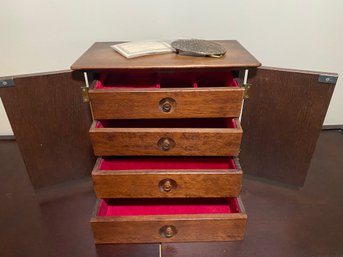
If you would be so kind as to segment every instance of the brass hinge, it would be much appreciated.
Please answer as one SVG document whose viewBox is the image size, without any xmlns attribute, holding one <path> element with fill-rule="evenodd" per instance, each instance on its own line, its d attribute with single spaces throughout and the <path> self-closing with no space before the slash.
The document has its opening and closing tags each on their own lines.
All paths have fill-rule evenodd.
<svg viewBox="0 0 343 257">
<path fill-rule="evenodd" d="M 4 79 L 0 80 L 0 87 L 10 87 L 14 86 L 14 80 L 11 78 L 7 78 L 9 79 Z"/>
<path fill-rule="evenodd" d="M 250 97 L 250 93 L 252 84 L 248 83 L 247 83 L 243 85 L 245 89 L 243 97 L 245 99 L 249 99 Z"/>
<path fill-rule="evenodd" d="M 337 83 L 338 77 L 337 75 L 324 74 L 320 74 L 318 80 L 320 83 L 331 84 L 335 85 Z"/>
<path fill-rule="evenodd" d="M 86 86 L 82 87 L 81 88 L 81 94 L 83 102 L 89 102 L 89 97 L 88 92 L 89 88 Z"/>
</svg>

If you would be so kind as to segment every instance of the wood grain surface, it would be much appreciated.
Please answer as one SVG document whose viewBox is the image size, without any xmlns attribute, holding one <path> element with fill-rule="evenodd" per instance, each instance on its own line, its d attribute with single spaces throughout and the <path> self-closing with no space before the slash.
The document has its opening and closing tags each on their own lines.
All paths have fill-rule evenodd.
<svg viewBox="0 0 343 257">
<path fill-rule="evenodd" d="M 162 243 L 161 256 L 166 257 L 246 257 L 259 256 L 296 257 L 313 256 L 338 257 L 343 251 L 342 187 L 343 175 L 342 169 L 343 165 L 343 134 L 338 131 L 323 131 L 318 141 L 304 188 L 296 190 L 268 182 L 263 182 L 248 178 L 244 179 L 242 198 L 247 209 L 249 218 L 247 223 L 244 241 L 236 242 Z M 0 179 L 1 206 L 0 217 L 1 226 L 0 235 L 0 255 L 8 257 L 35 257 L 39 256 L 62 257 L 159 257 L 159 244 L 116 244 L 94 245 L 93 235 L 89 221 L 96 201 L 90 181 L 75 181 L 37 191 L 33 191 L 16 142 L 0 140 L 0 162 L 1 166 Z"/>
<path fill-rule="evenodd" d="M 177 170 L 173 169 L 166 170 L 99 170 L 99 165 L 102 158 L 99 158 L 93 170 L 92 175 L 94 186 L 94 190 L 98 198 L 140 198 L 197 197 L 238 197 L 241 188 L 242 172 L 240 166 L 236 169 L 217 169 L 199 170 L 181 169 Z M 171 179 L 175 181 L 177 185 L 174 189 L 168 192 L 161 190 L 160 183 L 166 179 Z"/>
<path fill-rule="evenodd" d="M 129 243 L 184 242 L 201 241 L 225 241 L 242 240 L 244 236 L 247 216 L 244 211 L 240 213 L 221 214 L 165 215 L 135 216 L 120 216 L 102 217 L 94 215 L 91 219 L 91 224 L 95 241 L 96 244 Z M 165 238 L 159 235 L 160 228 L 167 225 L 173 225 L 177 230 L 177 234 L 170 238 Z"/>
<path fill-rule="evenodd" d="M 242 126 L 245 132 L 242 141 L 242 151 L 240 155 L 241 164 L 246 174 L 250 174 L 259 177 L 297 186 L 303 186 L 316 144 L 335 85 L 331 84 L 319 83 L 318 78 L 321 73 L 271 68 L 258 68 L 255 73 L 251 73 L 249 81 L 252 85 L 249 99 L 245 100 L 242 119 Z M 338 74 L 330 74 L 336 76 Z"/>
<path fill-rule="evenodd" d="M 189 88 L 157 89 L 103 89 L 99 90 L 95 89 L 89 89 L 89 95 L 94 119 L 135 119 L 158 118 L 192 118 L 215 117 L 239 117 L 241 111 L 244 88 L 217 87 L 219 88 L 199 88 L 195 89 Z M 159 101 L 166 98 L 171 98 L 175 100 L 175 104 L 169 112 L 163 112 Z"/>
<path fill-rule="evenodd" d="M 122 42 L 95 42 L 71 67 L 72 70 L 89 70 L 112 69 L 150 69 L 154 68 L 158 69 L 199 68 L 223 68 L 256 67 L 260 66 L 259 61 L 253 56 L 239 43 L 235 40 L 217 40 L 216 42 L 220 44 L 228 50 L 225 56 L 221 58 L 194 57 L 178 55 L 174 53 L 147 56 L 131 59 L 127 59 L 116 52 L 109 46 L 120 43 Z"/>
<path fill-rule="evenodd" d="M 170 155 L 193 156 L 238 156 L 240 149 L 240 145 L 243 131 L 239 124 L 238 118 L 236 120 L 237 128 L 148 128 L 95 128 L 96 121 L 94 121 L 90 129 L 90 136 L 93 147 L 94 153 L 97 156 L 126 155 Z M 175 146 L 167 151 L 160 150 L 158 143 L 162 138 L 169 138 L 175 141 Z"/>
<path fill-rule="evenodd" d="M 10 122 L 32 183 L 35 188 L 46 187 L 64 182 L 89 176 L 91 170 L 95 160 L 88 134 L 88 130 L 92 121 L 88 103 L 82 103 L 80 91 L 80 87 L 84 85 L 83 79 L 80 73 L 69 71 L 50 73 L 31 75 L 26 75 L 14 77 L 14 87 L 0 88 L 0 95 Z"/>
</svg>

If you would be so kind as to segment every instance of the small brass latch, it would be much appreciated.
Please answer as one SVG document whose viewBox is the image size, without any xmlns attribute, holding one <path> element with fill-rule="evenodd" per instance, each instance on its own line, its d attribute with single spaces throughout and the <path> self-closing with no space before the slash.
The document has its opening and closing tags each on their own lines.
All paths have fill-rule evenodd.
<svg viewBox="0 0 343 257">
<path fill-rule="evenodd" d="M 83 87 L 81 87 L 81 94 L 83 102 L 89 102 L 89 98 L 88 93 L 89 88 L 85 86 Z"/>
<path fill-rule="evenodd" d="M 247 83 L 243 85 L 245 89 L 243 97 L 245 99 L 249 99 L 250 97 L 250 92 L 252 84 L 248 83 Z"/>
<path fill-rule="evenodd" d="M 161 138 L 158 142 L 157 144 L 160 150 L 164 151 L 168 151 L 174 147 L 176 145 L 174 140 L 170 138 Z"/>
<path fill-rule="evenodd" d="M 331 84 L 335 85 L 336 84 L 338 79 L 338 75 L 334 74 L 320 74 L 318 80 L 320 83 Z"/>
<path fill-rule="evenodd" d="M 168 238 L 170 238 L 176 235 L 177 234 L 177 230 L 176 227 L 175 227 L 171 225 L 168 225 L 161 227 L 159 231 L 161 237 Z"/>
<path fill-rule="evenodd" d="M 171 104 L 168 102 L 167 102 L 163 104 L 162 108 L 163 112 L 170 112 L 171 108 Z"/>
<path fill-rule="evenodd" d="M 0 88 L 3 87 L 10 87 L 14 86 L 15 83 L 14 82 L 13 78 L 8 78 L 6 79 L 0 79 Z"/>
<path fill-rule="evenodd" d="M 173 110 L 176 106 L 176 101 L 172 98 L 164 98 L 160 100 L 159 105 L 160 110 L 165 113 L 169 113 L 173 111 Z"/>
<path fill-rule="evenodd" d="M 175 188 L 176 190 L 177 185 L 176 181 L 172 179 L 164 179 L 159 182 L 159 187 L 161 192 L 165 192 L 167 193 L 173 191 Z"/>
</svg>

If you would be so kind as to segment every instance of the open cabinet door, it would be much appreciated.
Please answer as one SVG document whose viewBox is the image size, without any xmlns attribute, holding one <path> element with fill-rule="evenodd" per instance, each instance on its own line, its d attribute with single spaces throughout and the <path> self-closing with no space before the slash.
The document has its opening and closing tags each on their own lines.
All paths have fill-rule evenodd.
<svg viewBox="0 0 343 257">
<path fill-rule="evenodd" d="M 249 74 L 249 81 L 252 85 L 249 93 L 250 98 L 245 100 L 242 117 L 243 136 L 240 156 L 241 164 L 245 173 L 279 182 L 296 186 L 303 186 L 312 156 L 315 148 L 337 79 L 338 74 L 301 71 L 262 67 Z"/>
<path fill-rule="evenodd" d="M 88 103 L 83 103 L 80 88 L 84 83 L 81 73 L 69 71 L 20 76 L 6 80 L 3 77 L 0 89 L 0 96 L 2 100 L 32 183 L 35 189 L 53 185 L 63 182 L 84 177 L 90 175 L 95 159 L 93 155 L 88 133 L 92 120 Z"/>
</svg>

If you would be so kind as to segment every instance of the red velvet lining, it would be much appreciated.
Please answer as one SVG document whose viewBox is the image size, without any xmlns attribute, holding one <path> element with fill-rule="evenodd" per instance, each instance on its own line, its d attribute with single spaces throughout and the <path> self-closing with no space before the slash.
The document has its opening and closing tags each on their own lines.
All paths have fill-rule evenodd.
<svg viewBox="0 0 343 257">
<path fill-rule="evenodd" d="M 184 71 L 155 72 L 153 71 L 112 71 L 110 72 L 103 72 L 100 77 L 95 86 L 96 89 L 113 88 L 121 89 L 126 88 L 168 88 L 191 87 L 195 88 L 202 87 L 238 87 L 238 83 L 233 77 L 231 71 L 204 71 L 200 72 Z"/>
<path fill-rule="evenodd" d="M 188 214 L 218 214 L 239 213 L 240 210 L 237 198 L 198 198 L 194 199 L 186 198 L 174 199 L 169 198 L 165 199 L 102 199 L 101 198 L 97 215 L 100 216 L 128 216 L 151 215 Z"/>
<path fill-rule="evenodd" d="M 158 78 L 157 74 L 152 72 L 138 71 L 133 72 L 129 71 L 125 72 L 119 72 L 114 71 L 110 72 L 102 72 L 100 78 L 96 84 L 95 89 L 112 88 L 156 88 L 157 84 Z"/>
<path fill-rule="evenodd" d="M 159 74 L 158 83 L 161 89 L 162 88 L 169 88 L 178 87 L 176 88 L 183 87 L 197 87 L 194 73 L 190 72 L 173 72 L 169 73 Z"/>
<path fill-rule="evenodd" d="M 189 169 L 204 170 L 229 169 L 236 169 L 234 161 L 231 157 L 108 157 L 101 159 L 98 170 L 146 170 L 159 169 L 157 170 L 166 169 L 180 169 L 185 170 Z"/>
<path fill-rule="evenodd" d="M 192 119 L 140 119 L 138 120 L 134 119 L 110 120 L 99 120 L 96 124 L 96 128 L 111 128 L 115 127 L 119 128 L 237 128 L 237 124 L 233 118 L 196 118 Z"/>
</svg>

